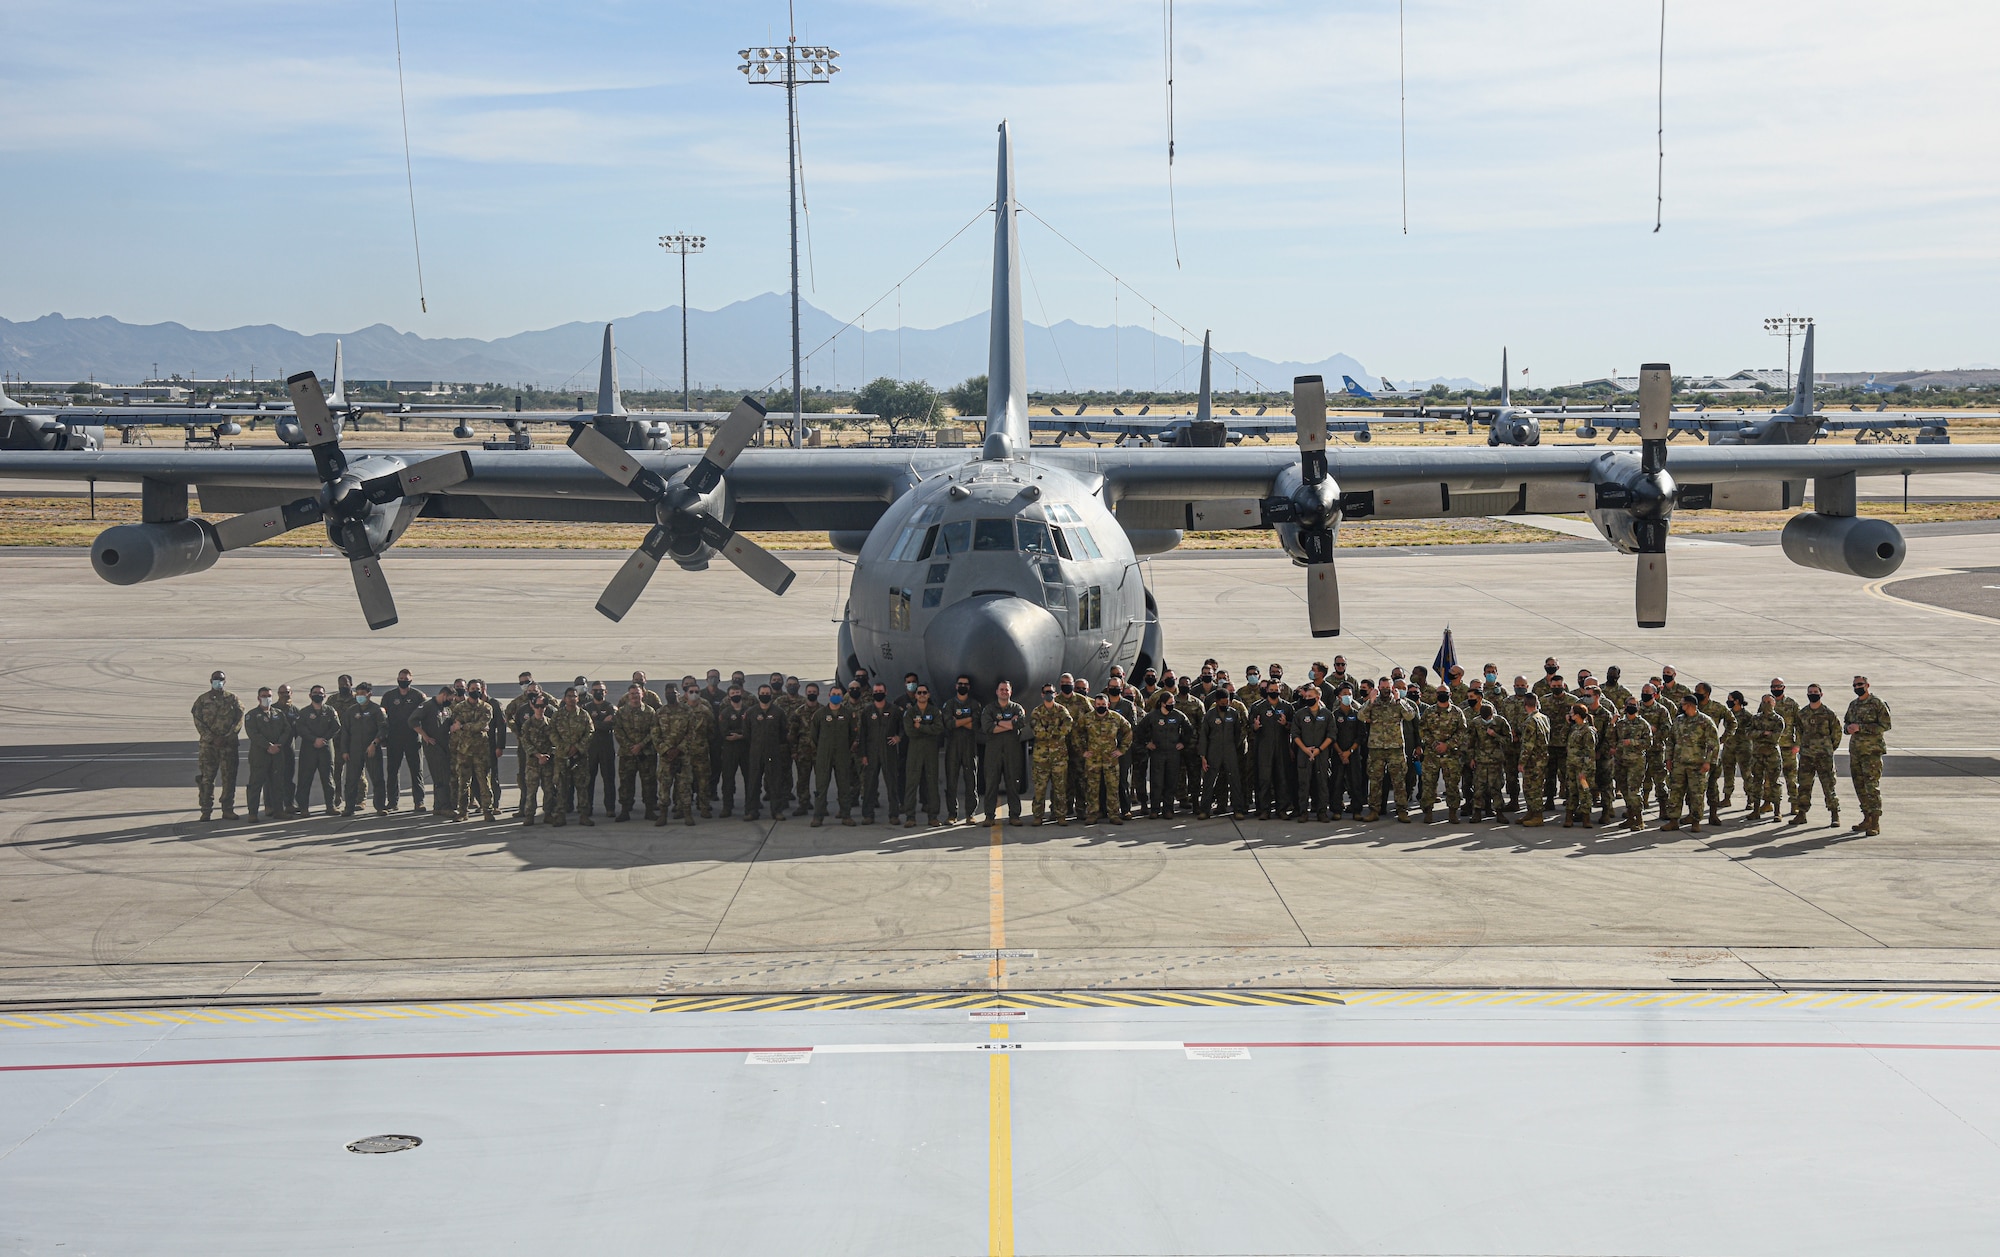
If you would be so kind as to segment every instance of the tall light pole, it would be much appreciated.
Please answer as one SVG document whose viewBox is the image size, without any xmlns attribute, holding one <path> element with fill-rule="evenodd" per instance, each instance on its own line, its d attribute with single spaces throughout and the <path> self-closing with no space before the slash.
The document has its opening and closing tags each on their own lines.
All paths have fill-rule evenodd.
<svg viewBox="0 0 2000 1257">
<path fill-rule="evenodd" d="M 1813 320 L 1810 316 L 1783 315 L 1764 319 L 1764 327 L 1768 334 L 1785 336 L 1787 348 L 1785 367 L 1786 390 L 1789 395 L 1793 390 L 1791 371 L 1793 337 L 1812 324 Z"/>
<path fill-rule="evenodd" d="M 786 89 L 788 124 L 788 204 L 790 220 L 792 385 L 794 407 L 792 440 L 795 447 L 804 446 L 802 395 L 799 300 L 799 237 L 798 232 L 796 88 L 804 84 L 829 82 L 840 67 L 833 64 L 840 54 L 827 46 L 798 46 L 795 32 L 785 45 L 746 48 L 738 52 L 743 61 L 738 68 L 750 84 L 782 86 Z"/>
<path fill-rule="evenodd" d="M 680 256 L 683 357 L 683 412 L 690 411 L 688 336 L 688 311 L 686 259 L 689 253 L 702 251 L 705 247 L 705 236 L 677 233 L 659 237 L 659 246 Z"/>
</svg>

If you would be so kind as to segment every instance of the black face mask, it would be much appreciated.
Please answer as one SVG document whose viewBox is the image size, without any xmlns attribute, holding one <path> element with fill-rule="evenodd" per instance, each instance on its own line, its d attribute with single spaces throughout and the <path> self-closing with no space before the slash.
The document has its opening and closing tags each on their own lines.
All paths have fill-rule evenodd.
<svg viewBox="0 0 2000 1257">
<path fill-rule="evenodd" d="M 963 695 L 969 693 L 969 685 L 965 684 L 960 684 L 956 686 L 956 693 Z"/>
<path fill-rule="evenodd" d="M 1822 695 L 1815 693 L 1809 693 L 1808 698 L 1809 704 L 1819 704 L 1822 700 Z"/>
<path fill-rule="evenodd" d="M 1060 686 L 1061 692 L 1065 694 L 1073 693 L 1075 686 L 1071 683 L 1065 683 Z"/>
<path fill-rule="evenodd" d="M 347 695 L 351 693 L 351 687 L 347 685 L 341 685 L 338 692 L 342 695 Z"/>
<path fill-rule="evenodd" d="M 315 694 L 311 696 L 310 702 L 314 705 L 322 705 L 326 696 L 322 694 Z"/>
<path fill-rule="evenodd" d="M 407 691 L 411 686 L 411 682 L 407 680 L 398 680 L 398 689 Z"/>
<path fill-rule="evenodd" d="M 1853 692 L 1858 696 L 1865 696 L 1868 691 L 1866 686 L 1857 685 L 1853 687 Z"/>
<path fill-rule="evenodd" d="M 1785 692 L 1784 687 L 1773 687 L 1770 692 L 1774 698 L 1782 698 Z"/>
<path fill-rule="evenodd" d="M 1638 705 L 1636 702 L 1626 703 L 1625 711 L 1629 715 L 1636 715 L 1638 710 Z"/>
<path fill-rule="evenodd" d="M 1553 676 L 1559 669 L 1559 667 L 1554 665 L 1545 665 L 1545 674 Z"/>
<path fill-rule="evenodd" d="M 1518 695 L 1525 695 L 1528 691 L 1528 687 L 1518 683 L 1514 688 L 1514 692 Z"/>
<path fill-rule="evenodd" d="M 800 691 L 799 686 L 795 683 L 788 683 L 785 688 L 787 693 L 794 696 L 798 695 Z"/>
<path fill-rule="evenodd" d="M 759 694 L 758 699 L 759 705 L 768 705 L 773 701 L 771 695 L 767 694 Z"/>
</svg>

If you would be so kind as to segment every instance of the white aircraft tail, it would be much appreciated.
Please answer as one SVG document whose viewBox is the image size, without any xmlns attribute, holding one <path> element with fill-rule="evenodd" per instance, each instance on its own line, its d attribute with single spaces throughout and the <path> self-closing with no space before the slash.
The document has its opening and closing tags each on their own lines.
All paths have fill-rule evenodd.
<svg viewBox="0 0 2000 1257">
<path fill-rule="evenodd" d="M 344 393 L 344 372 L 342 342 L 337 337 L 336 342 L 332 377 L 333 383 L 331 394 L 326 398 L 329 409 L 336 412 L 345 409 L 347 404 Z"/>
<path fill-rule="evenodd" d="M 12 399 L 7 395 L 4 383 L 0 383 L 0 412 L 17 411 L 27 410 L 26 406 Z"/>
<path fill-rule="evenodd" d="M 1511 383 L 1509 375 L 1508 350 L 1503 346 L 1502 383 L 1501 387 L 1500 406 L 1505 407 L 1511 405 Z"/>
</svg>

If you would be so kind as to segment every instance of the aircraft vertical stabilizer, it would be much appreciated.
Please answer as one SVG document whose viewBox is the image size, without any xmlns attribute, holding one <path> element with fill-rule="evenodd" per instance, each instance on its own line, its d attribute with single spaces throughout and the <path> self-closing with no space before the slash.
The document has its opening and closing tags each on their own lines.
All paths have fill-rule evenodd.
<svg viewBox="0 0 2000 1257">
<path fill-rule="evenodd" d="M 1200 387 L 1195 422 L 1211 421 L 1213 415 L 1211 380 L 1211 366 L 1210 333 L 1205 328 L 1202 352 L 1200 375 Z"/>
<path fill-rule="evenodd" d="M 1815 325 L 1808 324 L 1806 330 L 1797 373 L 1793 397 L 1783 413 L 1799 417 L 1812 415 L 1815 411 L 1814 396 L 1814 339 Z"/>
<path fill-rule="evenodd" d="M 622 416 L 628 413 L 622 401 L 617 370 L 616 353 L 613 325 L 607 323 L 604 335 L 596 413 L 600 416 Z"/>
<path fill-rule="evenodd" d="M 1003 435 L 1011 453 L 1025 453 L 1030 444 L 1025 383 L 1025 339 L 1023 326 L 1018 233 L 1010 136 L 1005 120 L 1000 125 L 995 207 L 996 217 L 990 323 L 986 437 L 991 452 L 994 437 Z"/>
<path fill-rule="evenodd" d="M 1502 382 L 1500 393 L 1500 406 L 1505 407 L 1511 405 L 1511 385 L 1509 375 L 1508 350 L 1503 346 Z"/>
<path fill-rule="evenodd" d="M 344 393 L 344 371 L 342 341 L 336 338 L 333 371 L 333 385 L 331 393 L 326 399 L 330 410 L 343 411 L 347 405 Z"/>
</svg>

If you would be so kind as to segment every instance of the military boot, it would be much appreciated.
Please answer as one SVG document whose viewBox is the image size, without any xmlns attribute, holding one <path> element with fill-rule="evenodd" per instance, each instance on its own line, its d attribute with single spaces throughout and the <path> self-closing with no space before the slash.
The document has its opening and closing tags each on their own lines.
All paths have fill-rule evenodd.
<svg viewBox="0 0 2000 1257">
<path fill-rule="evenodd" d="M 1597 821 L 1598 825 L 1607 824 L 1612 820 L 1612 811 L 1608 803 L 1600 809 Z"/>
<path fill-rule="evenodd" d="M 1849 832 L 1860 833 L 1865 833 L 1868 827 L 1869 821 L 1869 815 L 1864 813 L 1861 820 L 1849 827 Z"/>
<path fill-rule="evenodd" d="M 1830 823 L 1835 826 L 1838 826 L 1840 819 L 1840 813 L 1837 805 L 1830 805 Z"/>
<path fill-rule="evenodd" d="M 1680 827 L 1678 817 L 1663 820 L 1660 826 L 1661 831 L 1678 831 Z"/>
<path fill-rule="evenodd" d="M 1452 823 L 1457 823 L 1460 819 L 1460 810 L 1455 807 L 1449 807 L 1447 813 L 1447 820 Z"/>
<path fill-rule="evenodd" d="M 213 808 L 211 803 L 204 803 L 201 808 L 199 819 L 203 822 L 211 822 L 213 818 L 212 814 Z"/>
<path fill-rule="evenodd" d="M 1371 823 L 1380 819 L 1382 813 L 1377 809 L 1371 807 L 1369 811 L 1360 818 L 1365 823 Z"/>
<path fill-rule="evenodd" d="M 1426 824 L 1434 823 L 1433 807 L 1427 806 L 1422 809 L 1423 819 Z"/>
<path fill-rule="evenodd" d="M 1869 813 L 1864 818 L 1865 827 L 1864 835 L 1880 835 L 1880 813 Z"/>
<path fill-rule="evenodd" d="M 664 827 L 668 822 L 668 816 L 667 809 L 661 808 L 653 823 L 655 827 Z"/>
<path fill-rule="evenodd" d="M 1526 827 L 1540 827 L 1545 823 L 1542 811 L 1531 806 L 1519 823 Z"/>
<path fill-rule="evenodd" d="M 1407 808 L 1398 808 L 1396 816 L 1396 820 L 1400 823 L 1408 823 L 1411 819 Z"/>
</svg>

